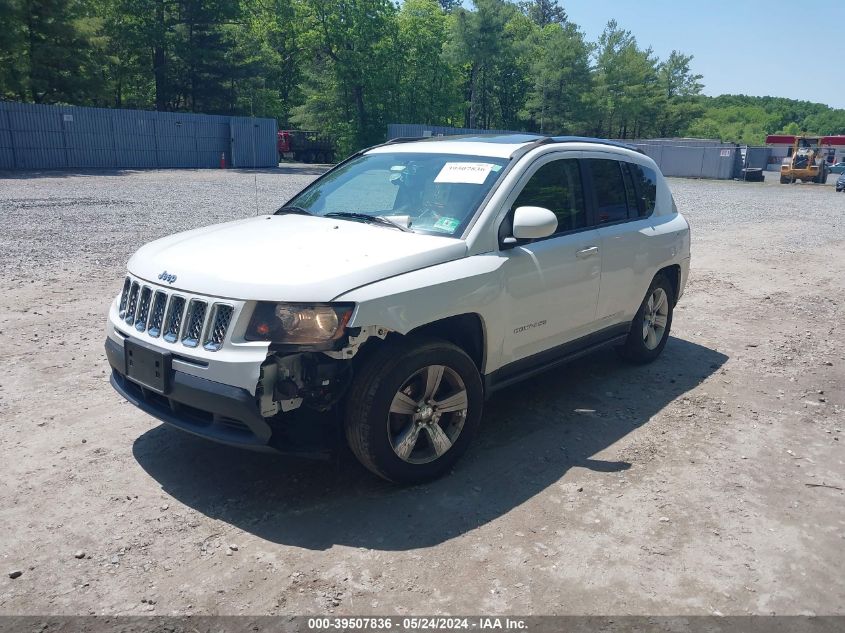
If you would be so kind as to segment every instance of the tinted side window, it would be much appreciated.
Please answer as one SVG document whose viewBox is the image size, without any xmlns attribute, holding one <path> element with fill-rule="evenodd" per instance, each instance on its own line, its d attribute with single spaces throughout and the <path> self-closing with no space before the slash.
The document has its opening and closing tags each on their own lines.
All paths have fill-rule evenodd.
<svg viewBox="0 0 845 633">
<path fill-rule="evenodd" d="M 623 174 L 628 211 L 628 217 L 635 220 L 640 214 L 640 210 L 641 206 L 638 200 L 631 170 L 632 165 L 625 162 L 620 162 Z"/>
<path fill-rule="evenodd" d="M 631 171 L 638 191 L 641 203 L 639 207 L 641 217 L 646 217 L 651 215 L 654 210 L 656 201 L 657 178 L 657 174 L 650 168 L 635 164 L 630 164 Z"/>
<path fill-rule="evenodd" d="M 578 162 L 573 159 L 552 161 L 539 168 L 525 186 L 513 205 L 513 209 L 523 206 L 535 206 L 547 208 L 554 212 L 558 219 L 557 233 L 564 232 L 586 227 L 586 209 Z"/>
<path fill-rule="evenodd" d="M 628 214 L 625 188 L 619 163 L 611 160 L 591 159 L 587 161 L 590 166 L 596 198 L 597 223 L 601 224 L 621 221 L 628 219 Z"/>
</svg>

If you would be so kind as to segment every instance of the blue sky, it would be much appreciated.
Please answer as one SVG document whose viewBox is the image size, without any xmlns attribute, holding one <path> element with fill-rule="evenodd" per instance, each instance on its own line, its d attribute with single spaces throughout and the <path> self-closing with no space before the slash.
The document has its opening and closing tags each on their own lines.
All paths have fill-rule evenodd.
<svg viewBox="0 0 845 633">
<path fill-rule="evenodd" d="M 579 25 L 591 41 L 595 41 L 611 17 L 635 35 L 641 48 L 651 45 L 660 58 L 665 58 L 674 49 L 696 56 L 692 64 L 693 71 L 704 75 L 705 95 L 729 94 L 770 95 L 824 103 L 836 108 L 845 108 L 845 2 L 840 0 L 798 4 L 783 0 L 564 0 L 560 4 L 564 7 L 572 21 Z M 795 52 L 793 34 L 800 30 L 801 53 Z M 797 57 L 803 60 L 785 64 L 784 58 Z M 819 57 L 828 58 L 822 64 Z"/>
</svg>

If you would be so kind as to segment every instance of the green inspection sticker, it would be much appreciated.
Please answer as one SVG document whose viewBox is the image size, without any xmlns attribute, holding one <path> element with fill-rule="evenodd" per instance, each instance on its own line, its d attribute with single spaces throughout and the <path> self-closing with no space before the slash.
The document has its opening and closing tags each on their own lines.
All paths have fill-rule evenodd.
<svg viewBox="0 0 845 633">
<path fill-rule="evenodd" d="M 460 224 L 460 221 L 457 219 L 449 217 L 440 217 L 434 225 L 434 228 L 450 232 L 451 233 L 455 231 Z"/>
</svg>

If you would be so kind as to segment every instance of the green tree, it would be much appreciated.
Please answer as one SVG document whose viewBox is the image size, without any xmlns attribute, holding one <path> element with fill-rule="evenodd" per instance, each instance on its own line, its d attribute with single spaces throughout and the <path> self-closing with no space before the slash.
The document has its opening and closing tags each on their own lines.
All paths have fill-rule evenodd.
<svg viewBox="0 0 845 633">
<path fill-rule="evenodd" d="M 98 59 L 98 33 L 100 22 L 91 10 L 90 4 L 81 0 L 4 0 L 0 13 L 3 19 L 3 33 L 0 39 L 0 96 L 38 103 L 77 103 L 89 105 L 99 104 L 101 100 L 103 80 Z"/>
<path fill-rule="evenodd" d="M 457 72 L 443 57 L 443 47 L 446 41 L 448 28 L 447 17 L 435 0 L 405 0 L 398 17 L 398 53 L 401 57 L 399 77 L 399 88 L 400 98 L 398 115 L 409 121 L 434 124 L 452 124 L 459 115 L 457 84 Z"/>
<path fill-rule="evenodd" d="M 532 83 L 526 98 L 523 116 L 533 121 L 535 129 L 544 134 L 553 133 L 582 133 L 589 125 L 588 103 L 585 97 L 592 89 L 592 82 L 589 59 L 590 49 L 581 32 L 573 25 L 549 24 L 535 36 L 530 76 Z"/>
<path fill-rule="evenodd" d="M 521 2 L 519 6 L 526 15 L 541 28 L 551 24 L 557 24 L 562 25 L 566 23 L 568 19 L 566 12 L 559 4 L 557 0 L 528 0 L 530 1 Z"/>
<path fill-rule="evenodd" d="M 308 44 L 313 60 L 303 87 L 303 102 L 293 109 L 292 121 L 310 127 L 321 123 L 340 137 L 342 149 L 358 148 L 382 139 L 387 121 L 395 118 L 397 111 L 399 74 L 397 8 L 387 0 L 303 0 L 303 18 L 309 33 Z"/>
<path fill-rule="evenodd" d="M 615 21 L 611 19 L 600 38 L 597 46 L 596 63 L 596 90 L 592 97 L 596 109 L 595 130 L 598 135 L 620 138 L 632 138 L 646 134 L 658 109 L 661 96 L 657 73 L 657 60 L 651 49 L 642 50 L 638 48 L 636 40 L 631 32 L 620 28 Z"/>
<path fill-rule="evenodd" d="M 690 67 L 693 56 L 687 56 L 678 51 L 673 50 L 668 59 L 658 64 L 657 73 L 659 88 L 662 92 L 654 124 L 654 132 L 661 137 L 677 136 L 702 114 L 704 110 L 697 98 L 704 86 L 700 83 L 702 75 L 693 73 Z"/>
<path fill-rule="evenodd" d="M 444 12 L 450 12 L 461 6 L 463 0 L 439 0 L 438 3 Z"/>
<path fill-rule="evenodd" d="M 508 116 L 502 117 L 498 89 L 504 87 L 500 82 L 503 77 L 518 72 L 513 63 L 516 50 L 513 39 L 516 30 L 507 30 L 506 26 L 519 13 L 516 6 L 503 0 L 476 0 L 474 11 L 459 9 L 453 15 L 446 57 L 460 68 L 462 90 L 464 101 L 464 127 L 488 129 L 501 125 Z"/>
</svg>

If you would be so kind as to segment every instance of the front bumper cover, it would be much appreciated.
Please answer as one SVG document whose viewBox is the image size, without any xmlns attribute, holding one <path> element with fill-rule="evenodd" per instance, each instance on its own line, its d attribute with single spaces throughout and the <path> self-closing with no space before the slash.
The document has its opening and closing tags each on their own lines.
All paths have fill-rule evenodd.
<svg viewBox="0 0 845 633">
<path fill-rule="evenodd" d="M 105 344 L 106 355 L 112 368 L 110 381 L 115 390 L 131 403 L 148 414 L 176 428 L 216 442 L 248 449 L 315 457 L 326 456 L 329 447 L 312 437 L 303 442 L 292 433 L 294 429 L 284 427 L 260 416 L 254 396 L 244 389 L 208 380 L 171 369 L 168 392 L 163 396 L 127 378 L 124 346 L 108 337 Z"/>
</svg>

